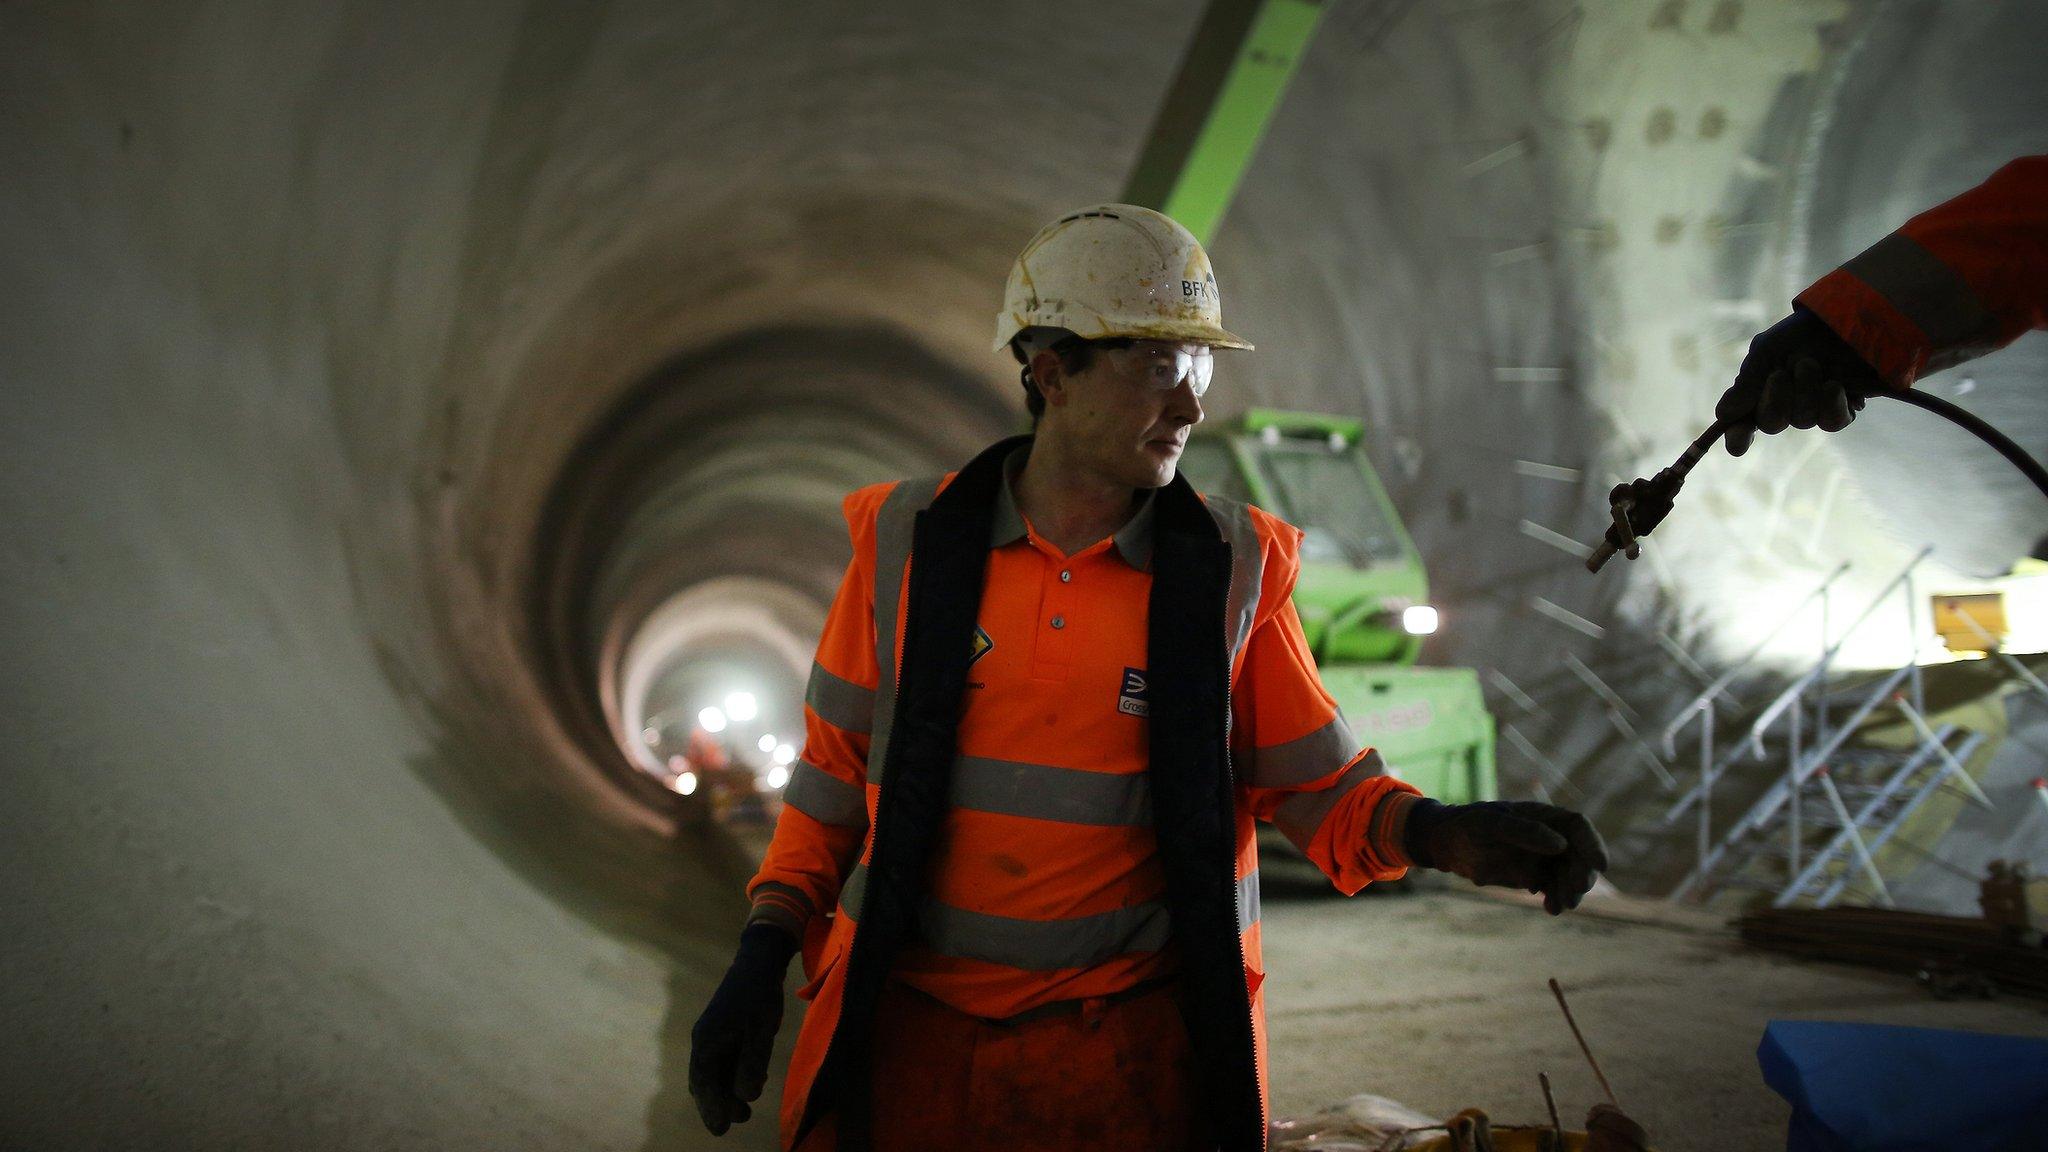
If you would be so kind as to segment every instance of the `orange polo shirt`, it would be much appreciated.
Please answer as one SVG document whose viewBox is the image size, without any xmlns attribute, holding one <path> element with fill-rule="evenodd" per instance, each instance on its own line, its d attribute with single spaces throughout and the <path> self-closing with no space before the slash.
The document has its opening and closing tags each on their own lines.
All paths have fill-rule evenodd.
<svg viewBox="0 0 2048 1152">
<path fill-rule="evenodd" d="M 1147 781 L 1149 738 L 1146 690 L 1151 538 L 1150 498 L 1119 533 L 1066 557 L 1020 515 L 1007 484 L 998 497 L 965 710 L 959 728 L 953 811 L 946 818 L 928 875 L 929 895 L 948 909 L 1011 919 L 1100 923 L 1099 930 L 1069 933 L 1071 956 L 1056 944 L 1036 954 L 1047 967 L 1028 969 L 952 953 L 945 925 L 924 925 L 936 943 L 914 942 L 900 954 L 897 978 L 963 1011 L 999 1018 L 1049 1001 L 1107 994 L 1171 971 L 1176 959 L 1166 948 L 1165 878 L 1157 857 Z M 1098 957 L 1096 939 L 1117 939 L 1153 944 L 1151 949 Z M 1022 457 L 1013 457 L 1007 470 L 1013 479 Z"/>
<path fill-rule="evenodd" d="M 1041 537 L 1020 513 L 1006 484 L 998 496 L 946 819 L 932 858 L 917 934 L 899 954 L 895 977 L 965 1013 L 999 1019 L 1054 1001 L 1106 995 L 1173 972 L 1176 966 L 1149 795 L 1148 644 L 1152 517 L 1150 496 L 1117 534 L 1069 556 Z M 1413 791 L 1379 773 L 1321 686 L 1291 603 L 1298 529 L 1249 508 L 1262 555 L 1238 560 L 1262 568 L 1262 582 L 1233 671 L 1233 761 L 1242 806 L 1281 825 L 1347 891 L 1402 870 L 1407 861 L 1387 842 L 1384 797 Z M 880 679 L 874 606 L 876 512 L 894 485 L 858 492 L 846 502 L 856 553 L 827 622 L 807 702 L 807 740 L 768 859 L 751 885 L 756 916 L 816 931 L 817 913 L 837 901 L 856 911 L 879 785 L 868 778 L 868 743 Z M 1256 924 L 1256 867 L 1240 888 Z M 1020 452 L 1006 466 L 1012 482 L 1024 461 Z M 906 590 L 894 615 L 899 640 Z"/>
</svg>

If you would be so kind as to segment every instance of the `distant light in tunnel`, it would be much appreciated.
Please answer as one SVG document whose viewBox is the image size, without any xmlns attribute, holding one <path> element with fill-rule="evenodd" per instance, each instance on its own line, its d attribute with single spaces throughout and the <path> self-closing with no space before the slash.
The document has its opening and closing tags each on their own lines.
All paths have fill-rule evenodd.
<svg viewBox="0 0 2048 1152">
<path fill-rule="evenodd" d="M 1406 608 L 1403 613 L 1403 626 L 1405 631 L 1412 635 L 1430 635 L 1437 631 L 1439 624 L 1439 614 L 1437 609 L 1428 605 L 1413 605 Z"/>
<path fill-rule="evenodd" d="M 758 715 L 758 701 L 752 693 L 744 692 L 735 692 L 726 696 L 724 701 L 726 713 L 732 721 L 743 723 L 751 721 Z"/>
<path fill-rule="evenodd" d="M 767 783 L 771 789 L 781 789 L 789 782 L 790 774 L 787 768 L 777 765 L 767 773 Z"/>
<path fill-rule="evenodd" d="M 779 742 L 776 736 L 772 734 L 763 734 L 757 743 L 758 750 L 764 753 L 773 752 Z"/>
<path fill-rule="evenodd" d="M 698 782 L 696 773 L 685 771 L 675 778 L 671 785 L 676 792 L 685 796 L 691 795 L 697 790 Z"/>
<path fill-rule="evenodd" d="M 773 750 L 773 759 L 777 765 L 787 765 L 796 759 L 796 750 L 789 744 L 780 744 Z"/>
<path fill-rule="evenodd" d="M 698 725 L 708 733 L 717 733 L 723 731 L 727 726 L 727 716 L 717 707 L 707 706 L 698 713 Z"/>
<path fill-rule="evenodd" d="M 650 725 L 642 730 L 641 735 L 643 742 L 651 747 L 659 743 L 660 739 L 660 734 L 658 729 Z"/>
</svg>

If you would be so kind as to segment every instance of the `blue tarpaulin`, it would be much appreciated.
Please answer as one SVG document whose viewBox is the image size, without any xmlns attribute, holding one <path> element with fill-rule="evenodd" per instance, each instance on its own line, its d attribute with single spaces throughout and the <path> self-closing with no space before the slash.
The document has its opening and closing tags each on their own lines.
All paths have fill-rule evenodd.
<svg viewBox="0 0 2048 1152">
<path fill-rule="evenodd" d="M 1771 1021 L 1757 1052 L 1766 1083 L 1793 1105 L 1787 1152 L 2037 1152 L 2048 1147 L 2048 1040 L 2016 1036 L 1863 1024 Z"/>
</svg>

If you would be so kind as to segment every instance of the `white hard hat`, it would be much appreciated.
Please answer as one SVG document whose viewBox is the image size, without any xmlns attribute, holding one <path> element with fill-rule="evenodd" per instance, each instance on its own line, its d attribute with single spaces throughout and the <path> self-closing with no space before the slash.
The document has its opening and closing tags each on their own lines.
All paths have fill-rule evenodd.
<svg viewBox="0 0 2048 1152">
<path fill-rule="evenodd" d="M 1135 205 L 1105 204 L 1074 211 L 1042 229 L 1025 247 L 1011 269 L 993 350 L 1003 351 L 1019 333 L 1032 328 L 1065 329 L 1086 340 L 1122 337 L 1180 341 L 1248 351 L 1254 346 L 1222 328 L 1220 299 L 1209 258 L 1192 233 L 1162 213 Z"/>
</svg>

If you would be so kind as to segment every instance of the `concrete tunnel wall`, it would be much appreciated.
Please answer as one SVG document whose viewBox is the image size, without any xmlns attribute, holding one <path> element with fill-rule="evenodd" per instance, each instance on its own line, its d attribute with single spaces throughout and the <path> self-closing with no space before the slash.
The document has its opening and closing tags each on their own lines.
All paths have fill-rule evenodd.
<svg viewBox="0 0 2048 1152">
<path fill-rule="evenodd" d="M 951 466 L 1022 419 L 1011 365 L 986 347 L 1003 271 L 1023 240 L 1052 213 L 1117 194 L 1194 24 L 1192 4 L 984 6 L 479 3 L 10 5 L 0 15 L 0 255 L 5 405 L 0 877 L 0 1145 L 32 1147 L 710 1147 L 682 1091 L 688 1027 L 728 957 L 749 860 L 715 834 L 678 839 L 606 741 L 602 684 L 638 623 L 673 590 L 739 576 L 821 599 L 846 557 L 836 497 L 860 483 Z M 1770 488 L 1731 482 L 1666 539 L 1666 562 L 1593 581 L 1519 522 L 1591 538 L 1609 477 L 1661 464 L 1705 417 L 1748 332 L 1775 316 L 1804 274 L 2041 141 L 2043 80 L 2010 64 L 2000 94 L 1949 91 L 1941 56 L 2039 41 L 2039 10 L 1903 4 L 1395 5 L 1335 3 L 1213 248 L 1232 324 L 1262 346 L 1226 363 L 1212 415 L 1255 403 L 1355 412 L 1426 556 L 1451 625 L 1428 658 L 1502 670 L 1550 709 L 1520 721 L 1616 820 L 1642 773 L 1616 760 L 1602 713 L 1555 665 L 1571 649 L 1650 707 L 1686 682 L 1653 651 L 1660 631 L 1712 658 L 1745 638 L 1724 607 L 1809 577 L 1841 550 L 1896 563 L 1914 532 L 1911 506 L 1855 504 L 1861 519 L 1788 501 L 1801 547 L 1730 548 L 1732 528 L 1775 500 Z M 1874 201 L 1830 191 L 1827 253 L 1799 216 L 1831 172 L 1866 172 L 1880 127 L 1827 136 L 1846 94 L 1876 90 L 1854 48 L 1921 44 L 1919 162 Z M 1986 382 L 1978 399 L 2003 406 L 2037 450 L 2040 408 Z M 1530 611 L 1537 595 L 1601 624 L 1598 641 Z M 1578 482 L 1530 481 L 1517 459 L 1581 470 Z M 2003 118 L 1970 140 L 1970 100 L 1994 101 Z M 1540 770 L 1503 752 L 1505 785 L 1525 791 Z M 1912 480 L 1911 451 L 1859 466 Z M 764 1123 L 720 1146 L 768 1147 Z"/>
</svg>

